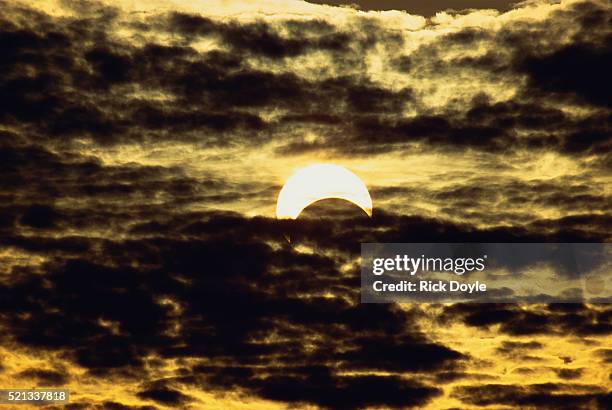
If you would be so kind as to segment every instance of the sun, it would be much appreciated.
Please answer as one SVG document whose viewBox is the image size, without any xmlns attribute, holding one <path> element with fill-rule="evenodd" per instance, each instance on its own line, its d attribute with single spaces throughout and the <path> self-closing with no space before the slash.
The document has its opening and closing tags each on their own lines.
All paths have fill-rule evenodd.
<svg viewBox="0 0 612 410">
<path fill-rule="evenodd" d="M 334 198 L 348 201 L 356 205 L 364 211 L 368 216 L 372 216 L 372 199 L 364 182 L 356 175 L 344 167 L 333 164 L 313 164 L 296 170 L 294 174 L 287 179 L 279 194 L 277 202 L 276 215 L 278 219 L 296 219 L 304 209 L 316 201 Z"/>
</svg>

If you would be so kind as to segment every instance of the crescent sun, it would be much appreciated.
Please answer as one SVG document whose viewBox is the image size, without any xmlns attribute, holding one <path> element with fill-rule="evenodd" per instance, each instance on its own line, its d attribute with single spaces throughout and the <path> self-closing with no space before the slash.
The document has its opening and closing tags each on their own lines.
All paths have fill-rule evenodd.
<svg viewBox="0 0 612 410">
<path fill-rule="evenodd" d="M 368 216 L 372 216 L 372 199 L 364 182 L 356 175 L 344 167 L 332 164 L 314 164 L 296 170 L 294 174 L 287 179 L 279 194 L 277 202 L 276 215 L 278 219 L 296 219 L 304 209 L 313 203 L 325 199 L 341 199 L 351 202 L 363 210 Z"/>
</svg>

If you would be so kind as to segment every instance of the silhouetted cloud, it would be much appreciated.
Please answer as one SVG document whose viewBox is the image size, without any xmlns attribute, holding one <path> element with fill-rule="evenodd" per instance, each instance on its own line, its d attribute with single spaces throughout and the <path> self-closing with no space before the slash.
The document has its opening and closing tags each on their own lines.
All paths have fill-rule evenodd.
<svg viewBox="0 0 612 410">
<path fill-rule="evenodd" d="M 171 406 L 178 406 L 183 405 L 190 401 L 190 397 L 176 390 L 163 386 L 156 386 L 154 385 L 144 390 L 139 392 L 137 395 L 143 399 L 152 400 L 161 404 Z"/>
<path fill-rule="evenodd" d="M 35 380 L 39 386 L 61 386 L 67 383 L 70 377 L 65 371 L 36 369 L 32 368 L 23 371 L 18 374 L 18 378 L 26 379 Z"/>
<path fill-rule="evenodd" d="M 569 409 L 593 407 L 598 408 L 607 408 L 611 402 L 612 396 L 595 386 L 585 386 L 582 391 L 578 390 L 573 393 L 563 393 L 563 385 L 550 383 L 520 386 L 493 384 L 478 386 L 466 386 L 456 388 L 453 394 L 465 403 L 471 405 L 483 406 L 492 405 L 503 405 L 517 407 L 527 407 L 531 406 L 548 409 Z"/>
<path fill-rule="evenodd" d="M 536 307 L 526 310 L 516 305 L 496 305 L 483 311 L 480 306 L 467 304 L 456 304 L 445 309 L 444 320 L 460 320 L 469 326 L 487 328 L 491 326 L 499 325 L 499 332 L 517 336 L 544 334 L 568 334 L 582 336 L 608 334 L 612 331 L 612 325 L 610 321 L 611 310 L 606 307 L 602 308 L 587 306 L 589 305 L 571 304 L 566 306 L 552 304 L 545 307 Z"/>
</svg>

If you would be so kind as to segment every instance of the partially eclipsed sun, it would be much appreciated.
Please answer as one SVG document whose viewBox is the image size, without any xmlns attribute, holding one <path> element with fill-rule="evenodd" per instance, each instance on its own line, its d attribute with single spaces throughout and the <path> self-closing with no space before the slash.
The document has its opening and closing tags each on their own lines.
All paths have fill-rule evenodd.
<svg viewBox="0 0 612 410">
<path fill-rule="evenodd" d="M 346 200 L 360 207 L 368 216 L 372 216 L 372 201 L 367 188 L 362 180 L 346 168 L 331 164 L 313 164 L 297 170 L 285 183 L 279 194 L 276 210 L 276 216 L 280 219 L 296 219 L 304 209 L 316 201 L 333 198 Z"/>
</svg>

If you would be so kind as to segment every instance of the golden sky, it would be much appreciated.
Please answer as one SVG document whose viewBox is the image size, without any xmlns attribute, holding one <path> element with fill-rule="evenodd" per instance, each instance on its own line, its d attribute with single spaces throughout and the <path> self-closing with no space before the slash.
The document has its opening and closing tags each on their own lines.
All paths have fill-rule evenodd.
<svg viewBox="0 0 612 410">
<path fill-rule="evenodd" d="M 442 1 L 396 9 L 395 3 L 320 1 L 277 0 L 25 1 L 3 1 L 0 14 L 0 343 L 0 388 L 59 387 L 71 390 L 71 409 L 476 408 L 607 408 L 611 401 L 612 310 L 605 304 L 401 304 L 367 305 L 359 304 L 359 244 L 363 242 L 609 242 L 612 204 L 609 74 L 612 70 L 612 8 L 607 0 L 499 2 Z M 299 167 L 322 162 L 346 166 L 368 186 L 375 210 L 370 220 L 345 203 L 318 204 L 290 227 L 298 241 L 288 246 L 285 225 L 275 219 L 276 200 L 283 183 Z"/>
</svg>

